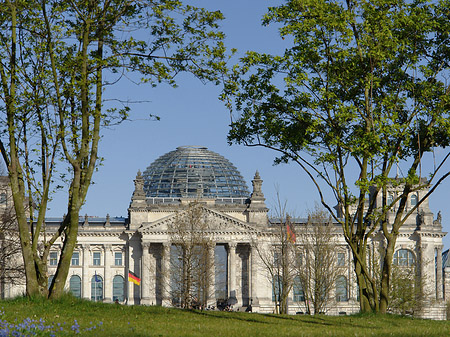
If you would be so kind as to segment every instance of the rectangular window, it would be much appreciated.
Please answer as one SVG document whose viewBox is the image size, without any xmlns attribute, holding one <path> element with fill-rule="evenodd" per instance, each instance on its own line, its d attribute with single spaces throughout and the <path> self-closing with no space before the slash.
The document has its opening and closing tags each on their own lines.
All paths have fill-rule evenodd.
<svg viewBox="0 0 450 337">
<path fill-rule="evenodd" d="M 0 204 L 6 204 L 7 200 L 7 198 L 6 193 L 0 193 Z"/>
<path fill-rule="evenodd" d="M 122 252 L 115 252 L 115 265 L 118 266 L 122 266 Z"/>
<path fill-rule="evenodd" d="M 274 254 L 274 268 L 278 268 L 277 269 L 281 267 L 282 263 L 282 259 L 281 252 L 275 251 Z"/>
<path fill-rule="evenodd" d="M 418 196 L 416 194 L 412 194 L 410 198 L 411 207 L 412 206 L 416 206 L 418 201 Z"/>
<path fill-rule="evenodd" d="M 101 253 L 99 252 L 94 252 L 93 255 L 93 265 L 101 265 Z"/>
<path fill-rule="evenodd" d="M 74 266 L 79 266 L 79 252 L 73 252 L 72 258 L 71 261 L 71 265 Z"/>
<path fill-rule="evenodd" d="M 340 267 L 345 266 L 345 253 L 338 253 L 337 256 L 337 265 Z"/>
<path fill-rule="evenodd" d="M 50 266 L 56 266 L 58 262 L 58 253 L 56 252 L 50 252 Z"/>
<path fill-rule="evenodd" d="M 298 267 L 301 267 L 303 264 L 303 253 L 297 253 L 296 256 L 296 263 Z"/>
<path fill-rule="evenodd" d="M 298 276 L 294 278 L 293 287 L 293 301 L 296 302 L 303 302 L 305 301 L 305 297 L 303 289 L 300 278 Z"/>
<path fill-rule="evenodd" d="M 281 297 L 283 289 L 282 278 L 280 275 L 275 275 L 272 280 L 272 301 L 275 302 L 280 302 Z"/>
</svg>

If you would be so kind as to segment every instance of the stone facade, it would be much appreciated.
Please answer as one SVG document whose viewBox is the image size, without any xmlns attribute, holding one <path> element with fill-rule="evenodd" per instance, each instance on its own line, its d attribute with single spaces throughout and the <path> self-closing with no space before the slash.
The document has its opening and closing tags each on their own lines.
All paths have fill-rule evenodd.
<svg viewBox="0 0 450 337">
<path fill-rule="evenodd" d="M 173 256 L 173 237 L 168 233 L 180 215 L 187 211 L 190 204 L 197 203 L 208 226 L 206 234 L 209 241 L 210 269 L 216 284 L 211 282 L 208 292 L 208 306 L 217 306 L 219 300 L 232 304 L 234 310 L 248 310 L 250 304 L 253 312 L 274 313 L 272 283 L 256 248 L 270 250 L 275 236 L 273 226 L 269 218 L 262 187 L 262 179 L 257 171 L 252 182 L 252 192 L 248 198 L 220 198 L 204 197 L 199 192 L 196 197 L 160 198 L 146 195 L 145 187 L 148 183 L 139 171 L 134 182 L 135 187 L 126 218 L 98 217 L 81 217 L 78 241 L 67 281 L 67 288 L 80 297 L 108 302 L 118 301 L 129 304 L 174 306 L 171 290 L 171 260 Z M 420 316 L 435 319 L 445 319 L 444 298 L 449 301 L 450 277 L 450 263 L 445 252 L 442 260 L 442 238 L 447 233 L 443 233 L 440 214 L 435 220 L 427 201 L 421 205 L 418 213 L 411 216 L 403 226 L 397 241 L 397 249 L 418 266 L 427 298 Z M 340 273 L 346 280 L 346 293 L 345 300 L 330 299 L 326 312 L 333 315 L 357 313 L 359 309 L 358 293 L 353 270 L 351 253 L 343 238 L 339 224 L 334 224 L 337 247 L 344 261 Z M 289 313 L 307 313 L 304 303 L 294 301 L 292 294 L 289 300 Z M 55 245 L 49 260 L 49 276 L 53 275 L 61 247 Z M 368 249 L 375 252 L 384 243 L 375 232 Z M 295 231 L 300 231 L 308 219 L 292 219 Z M 45 221 L 48 229 L 58 225 L 63 219 L 49 218 Z M 141 278 L 140 286 L 128 281 L 129 271 Z M 427 191 L 420 191 L 409 202 L 409 208 Z M 222 278 L 223 285 L 217 285 Z M 391 192 L 395 198 L 395 188 Z"/>
</svg>

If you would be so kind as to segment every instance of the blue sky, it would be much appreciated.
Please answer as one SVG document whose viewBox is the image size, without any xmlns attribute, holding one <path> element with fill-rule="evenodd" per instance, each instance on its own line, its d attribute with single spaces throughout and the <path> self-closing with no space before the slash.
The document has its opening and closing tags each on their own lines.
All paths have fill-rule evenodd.
<svg viewBox="0 0 450 337">
<path fill-rule="evenodd" d="M 142 171 L 160 156 L 182 145 L 200 145 L 205 146 L 229 159 L 239 170 L 250 188 L 255 171 L 259 170 L 263 183 L 263 190 L 269 207 L 274 206 L 277 187 L 283 200 L 287 200 L 288 208 L 297 216 L 305 216 L 308 209 L 312 209 L 318 199 L 317 191 L 307 176 L 294 164 L 273 166 L 274 153 L 269 150 L 261 148 L 249 148 L 238 145 L 228 146 L 226 139 L 230 117 L 229 112 L 218 98 L 221 88 L 210 84 L 205 85 L 191 76 L 183 75 L 178 78 L 179 87 L 175 89 L 162 85 L 154 89 L 144 86 L 135 87 L 129 83 L 121 83 L 105 93 L 108 98 L 117 95 L 125 99 L 149 101 L 132 106 L 131 116 L 135 120 L 104 131 L 99 153 L 105 160 L 94 176 L 94 185 L 90 188 L 86 203 L 80 215 L 104 216 L 108 213 L 112 216 L 127 216 L 127 210 L 133 190 L 133 181 L 138 170 Z M 289 46 L 289 42 L 280 38 L 275 27 L 261 27 L 261 18 L 269 6 L 279 4 L 283 1 L 267 0 L 188 0 L 190 4 L 205 7 L 211 10 L 220 9 L 227 19 L 221 24 L 227 36 L 226 42 L 228 47 L 237 48 L 240 56 L 247 50 L 281 53 Z M 447 204 L 450 182 L 446 182 L 431 198 L 430 203 L 432 212 L 442 211 L 444 230 L 449 230 L 450 211 Z M 66 211 L 67 195 L 63 192 L 57 194 L 50 206 L 48 216 L 60 216 Z M 161 121 L 152 121 L 145 119 L 150 113 L 161 117 Z M 450 245 L 450 238 L 444 240 L 447 249 Z M 330 205 L 335 203 L 330 199 Z"/>
</svg>

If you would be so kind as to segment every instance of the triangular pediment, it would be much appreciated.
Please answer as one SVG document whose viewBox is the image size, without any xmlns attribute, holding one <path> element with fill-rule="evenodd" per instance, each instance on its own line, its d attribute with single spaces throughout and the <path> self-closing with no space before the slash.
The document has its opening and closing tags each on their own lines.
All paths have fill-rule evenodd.
<svg viewBox="0 0 450 337">
<path fill-rule="evenodd" d="M 206 230 L 209 232 L 244 234 L 255 234 L 261 231 L 253 225 L 252 225 L 221 212 L 202 206 L 200 210 L 206 224 Z M 188 210 L 184 210 L 176 214 L 172 214 L 150 223 L 143 223 L 138 230 L 142 234 L 163 233 L 167 232 L 169 228 L 171 228 L 175 221 L 187 214 Z"/>
</svg>

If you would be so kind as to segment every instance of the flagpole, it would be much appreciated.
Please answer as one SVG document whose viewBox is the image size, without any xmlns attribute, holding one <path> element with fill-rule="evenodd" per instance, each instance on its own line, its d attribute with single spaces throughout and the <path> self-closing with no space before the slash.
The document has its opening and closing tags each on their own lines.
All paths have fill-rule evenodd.
<svg viewBox="0 0 450 337">
<path fill-rule="evenodd" d="M 129 298 L 129 275 L 128 277 L 129 273 L 129 268 L 127 268 L 126 273 L 127 271 L 126 278 L 126 285 L 127 283 L 126 290 L 126 303 L 128 306 Z"/>
<path fill-rule="evenodd" d="M 95 270 L 94 283 L 94 301 L 97 302 L 97 275 Z"/>
</svg>

